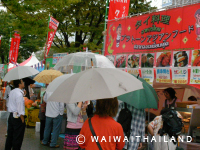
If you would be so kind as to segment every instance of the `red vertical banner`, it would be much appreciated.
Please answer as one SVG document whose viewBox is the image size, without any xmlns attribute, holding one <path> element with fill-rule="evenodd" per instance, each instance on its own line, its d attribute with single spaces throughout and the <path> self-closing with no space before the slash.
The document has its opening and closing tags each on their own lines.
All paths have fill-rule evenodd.
<svg viewBox="0 0 200 150">
<path fill-rule="evenodd" d="M 130 0 L 110 0 L 109 10 L 108 19 L 109 20 L 111 20 L 119 18 L 128 16 L 129 8 Z"/>
<path fill-rule="evenodd" d="M 49 25 L 49 29 L 52 30 L 48 32 L 48 37 L 45 51 L 45 55 L 44 58 L 46 58 L 48 54 L 51 47 L 51 45 L 52 43 L 57 30 L 59 23 L 57 20 L 52 17 L 50 17 Z"/>
<path fill-rule="evenodd" d="M 21 38 L 19 34 L 15 33 L 14 36 L 15 37 L 11 39 L 11 42 L 9 56 L 9 62 L 12 63 L 16 63 L 17 61 L 18 53 L 19 49 L 20 41 Z"/>
<path fill-rule="evenodd" d="M 0 37 L 0 47 L 1 45 L 1 35 Z"/>
</svg>

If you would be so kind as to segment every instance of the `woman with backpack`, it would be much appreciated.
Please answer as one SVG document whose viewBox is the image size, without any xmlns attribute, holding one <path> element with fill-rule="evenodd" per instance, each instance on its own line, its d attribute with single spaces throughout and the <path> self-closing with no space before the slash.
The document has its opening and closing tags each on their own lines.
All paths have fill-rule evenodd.
<svg viewBox="0 0 200 150">
<path fill-rule="evenodd" d="M 164 90 L 164 94 L 166 98 L 166 99 L 163 105 L 163 108 L 172 108 L 173 106 L 173 108 L 177 107 L 176 101 L 177 102 L 181 102 L 175 95 L 176 93 L 174 89 L 170 87 L 171 88 L 167 88 Z"/>
<path fill-rule="evenodd" d="M 175 141 L 173 140 L 169 140 L 173 137 L 170 137 L 171 134 L 169 130 L 166 130 L 171 128 L 167 126 L 165 120 L 162 119 L 165 118 L 168 114 L 171 115 L 171 111 L 176 113 L 174 117 L 171 119 L 175 120 L 173 119 L 177 120 L 176 123 L 178 122 L 180 124 L 176 124 L 172 125 L 175 127 L 179 126 L 181 128 L 179 128 L 181 131 L 182 127 L 182 116 L 178 112 L 168 108 L 165 108 L 161 110 L 161 112 L 160 116 L 155 117 L 154 120 L 149 123 L 148 128 L 149 133 L 153 136 L 155 140 L 151 140 L 155 143 L 153 143 L 154 147 L 154 150 L 176 150 L 177 145 L 176 143 L 174 144 Z M 169 125 L 170 123 L 170 118 L 168 121 Z M 163 117 L 164 115 L 165 117 Z M 172 122 L 174 122 L 173 120 Z"/>
</svg>

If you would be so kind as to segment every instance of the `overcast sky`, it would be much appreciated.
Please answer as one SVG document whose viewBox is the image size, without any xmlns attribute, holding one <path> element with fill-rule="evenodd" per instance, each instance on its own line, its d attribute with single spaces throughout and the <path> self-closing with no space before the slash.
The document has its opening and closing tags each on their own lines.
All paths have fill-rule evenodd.
<svg viewBox="0 0 200 150">
<path fill-rule="evenodd" d="M 151 2 L 152 7 L 157 7 L 158 9 L 162 7 L 162 0 L 146 0 L 148 1 L 152 1 L 152 4 Z"/>
</svg>

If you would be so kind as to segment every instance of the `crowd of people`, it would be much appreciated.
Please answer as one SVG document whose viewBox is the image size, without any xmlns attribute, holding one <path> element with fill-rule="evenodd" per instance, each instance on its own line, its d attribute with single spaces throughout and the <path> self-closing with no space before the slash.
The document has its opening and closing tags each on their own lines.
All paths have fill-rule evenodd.
<svg viewBox="0 0 200 150">
<path fill-rule="evenodd" d="M 94 149 L 125 150 L 134 150 L 141 149 L 143 140 L 142 139 L 145 135 L 145 120 L 146 114 L 144 109 L 138 109 L 130 105 L 120 101 L 116 98 L 105 99 L 74 103 L 75 104 L 66 104 L 59 102 L 47 101 L 51 94 L 45 91 L 41 102 L 39 115 L 40 121 L 40 141 L 42 145 L 51 147 L 52 148 L 57 148 L 61 147 L 57 143 L 58 138 L 60 133 L 64 110 L 65 106 L 67 110 L 67 122 L 63 149 L 85 149 L 90 150 Z M 7 129 L 7 137 L 5 145 L 5 150 L 20 150 L 23 140 L 25 129 L 25 108 L 23 96 L 25 95 L 24 90 L 24 84 L 23 80 L 13 80 L 8 85 L 4 97 L 9 115 Z M 176 107 L 176 102 L 181 101 L 176 96 L 176 91 L 172 88 L 168 88 L 163 91 L 166 98 L 160 116 L 156 116 L 149 124 L 147 128 L 151 136 L 155 136 L 157 138 L 161 135 L 160 132 L 164 125 L 164 121 L 162 120 L 162 116 L 170 111 L 171 109 Z M 163 133 L 161 142 L 154 142 L 152 149 L 157 150 L 164 150 L 170 148 L 170 150 L 175 150 L 177 143 L 162 143 L 164 137 L 169 139 L 170 137 L 167 133 Z M 124 132 L 125 128 L 119 121 L 119 117 L 121 117 L 121 113 L 124 109 L 129 111 L 131 115 L 129 134 Z M 99 137 L 100 140 L 103 136 L 106 139 L 110 139 L 110 136 L 120 136 L 123 140 L 127 135 L 129 140 L 132 137 L 140 137 L 129 141 L 125 140 L 116 141 L 112 138 L 107 143 L 106 140 L 93 142 L 90 137 L 95 135 Z M 77 143 L 77 135 L 82 135 L 86 138 L 81 140 L 85 140 L 83 144 Z M 196 101 L 195 97 L 191 96 L 187 100 Z M 181 119 L 183 118 L 177 111 L 177 117 Z"/>
</svg>

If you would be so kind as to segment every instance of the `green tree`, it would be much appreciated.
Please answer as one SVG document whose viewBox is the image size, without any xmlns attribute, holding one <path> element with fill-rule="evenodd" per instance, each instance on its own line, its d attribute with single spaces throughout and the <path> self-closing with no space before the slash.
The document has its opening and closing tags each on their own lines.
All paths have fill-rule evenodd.
<svg viewBox="0 0 200 150">
<path fill-rule="evenodd" d="M 82 51 L 83 47 L 87 47 L 92 50 L 97 50 L 102 48 L 103 37 L 102 32 L 104 29 L 105 14 L 106 4 L 106 0 L 47 0 L 31 0 L 27 1 L 15 0 L 2 0 L 3 5 L 7 7 L 17 18 L 16 24 L 18 25 L 18 29 L 23 33 L 36 35 L 40 37 L 43 36 L 46 38 L 48 17 L 50 15 L 52 16 L 60 22 L 58 29 L 51 48 L 51 51 L 60 52 L 73 52 Z M 150 10 L 150 3 L 144 3 L 144 0 L 131 0 L 130 5 L 129 14 L 134 14 Z M 70 37 L 75 37 L 75 41 L 69 41 Z"/>
</svg>

